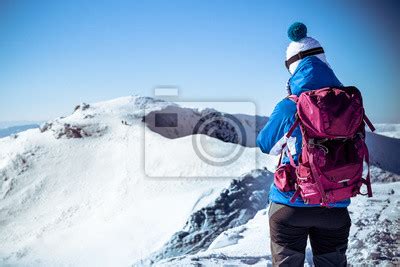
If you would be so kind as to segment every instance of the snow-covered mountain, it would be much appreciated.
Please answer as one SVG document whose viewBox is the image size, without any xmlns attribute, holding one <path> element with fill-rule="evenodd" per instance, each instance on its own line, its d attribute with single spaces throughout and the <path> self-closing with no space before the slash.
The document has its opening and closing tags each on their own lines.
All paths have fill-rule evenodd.
<svg viewBox="0 0 400 267">
<path fill-rule="evenodd" d="M 374 124 L 376 131 L 375 133 L 389 137 L 400 139 L 400 124 L 386 124 L 381 123 L 377 124 Z"/>
<path fill-rule="evenodd" d="M 380 168 L 396 174 L 400 175 L 400 162 L 398 155 L 398 151 L 400 151 L 400 139 L 392 138 L 378 134 L 372 133 L 367 132 L 366 141 L 369 151 L 371 163 Z M 378 177 L 374 177 L 375 180 L 380 178 Z"/>
<path fill-rule="evenodd" d="M 349 209 L 352 220 L 350 235 L 349 248 L 347 253 L 350 266 L 399 266 L 399 259 L 400 221 L 399 217 L 400 208 L 399 203 L 400 189 L 400 182 L 374 185 L 374 198 L 366 198 L 358 197 L 353 199 Z M 205 249 L 195 254 L 167 258 L 157 262 L 154 266 L 271 266 L 272 262 L 269 241 L 268 209 L 261 209 L 253 219 L 242 225 L 231 228 L 223 232 Z M 308 245 L 306 252 L 306 259 L 305 266 L 313 266 L 311 249 Z"/>
<path fill-rule="evenodd" d="M 24 124 L 22 125 L 13 126 L 2 128 L 0 128 L 0 138 L 9 136 L 14 134 L 18 134 L 20 132 L 25 131 L 29 129 L 39 128 L 39 124 Z"/>
<path fill-rule="evenodd" d="M 142 265 L 151 263 L 171 266 L 191 264 L 197 261 L 210 265 L 237 264 L 242 265 L 263 264 L 269 261 L 268 238 L 268 226 L 265 213 L 269 185 L 277 158 L 261 153 L 254 145 L 254 138 L 268 118 L 262 117 L 252 118 L 246 115 L 234 115 L 248 133 L 244 139 L 239 138 L 218 111 L 181 108 L 175 104 L 147 97 L 132 96 L 94 104 L 79 104 L 70 116 L 47 122 L 40 127 L 0 139 L 0 266 L 119 266 Z M 374 160 L 379 163 L 381 168 L 374 167 L 375 180 L 386 183 L 377 185 L 377 197 L 370 199 L 358 197 L 352 207 L 357 227 L 352 236 L 350 249 L 358 250 L 351 262 L 379 260 L 385 264 L 399 258 L 396 254 L 399 215 L 397 199 L 399 188 L 397 169 L 400 164 L 389 156 L 398 151 L 398 143 L 389 141 L 384 146 L 388 154 L 376 153 Z M 212 124 L 213 131 L 196 132 L 216 137 L 206 139 L 206 145 L 214 151 L 232 151 L 238 147 L 243 147 L 242 156 L 227 167 L 206 164 L 193 149 L 193 130 L 203 116 L 218 117 Z M 156 127 L 152 120 L 155 111 L 177 114 L 183 124 L 176 128 Z M 377 148 L 371 148 L 371 154 L 378 148 L 381 138 L 373 140 Z M 364 257 L 365 251 L 375 252 L 373 258 Z M 385 249 L 371 249 L 378 243 Z M 150 176 L 145 170 L 156 170 Z M 157 123 L 169 123 L 168 119 Z M 386 227 L 376 227 L 377 223 Z"/>
<path fill-rule="evenodd" d="M 149 168 L 160 169 L 160 161 L 172 165 L 176 162 L 185 162 L 181 165 L 180 178 L 148 178 L 144 172 L 144 125 L 142 121 L 145 114 L 173 104 L 144 97 L 126 97 L 91 105 L 83 104 L 77 107 L 72 115 L 47 122 L 40 129 L 33 129 L 0 140 L 0 265 L 58 266 L 62 265 L 85 266 L 126 266 L 147 255 L 165 243 L 173 233 L 183 225 L 190 214 L 215 199 L 223 189 L 230 184 L 231 178 L 221 178 L 221 170 L 226 177 L 238 177 L 253 166 L 248 167 L 245 158 L 229 168 L 210 166 L 204 162 L 193 152 L 191 136 L 174 139 L 166 138 L 155 132 L 148 133 L 146 137 L 152 140 L 152 145 L 160 149 L 156 160 L 151 160 Z M 227 150 L 236 145 L 212 138 L 213 145 Z M 197 178 L 190 176 L 198 168 L 210 176 L 216 175 L 220 178 Z M 246 153 L 255 153 L 257 148 L 245 148 Z M 261 161 L 268 161 L 268 156 L 260 155 Z"/>
<path fill-rule="evenodd" d="M 0 129 L 2 129 L 19 126 L 28 125 L 39 125 L 44 122 L 42 121 L 35 121 L 22 120 L 18 121 L 0 121 Z"/>
</svg>

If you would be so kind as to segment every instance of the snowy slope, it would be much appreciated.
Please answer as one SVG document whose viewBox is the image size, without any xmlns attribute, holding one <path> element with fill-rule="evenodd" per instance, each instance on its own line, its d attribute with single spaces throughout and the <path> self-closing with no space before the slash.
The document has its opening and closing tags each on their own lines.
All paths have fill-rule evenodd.
<svg viewBox="0 0 400 267">
<path fill-rule="evenodd" d="M 400 182 L 388 184 L 376 184 L 374 188 L 375 198 L 358 197 L 353 200 L 349 208 L 352 220 L 350 235 L 349 248 L 347 253 L 349 264 L 357 266 L 374 266 L 378 265 L 387 266 L 400 266 L 400 256 L 398 250 L 400 243 Z M 235 266 L 264 266 L 271 265 L 271 254 L 269 244 L 268 210 L 264 209 L 258 212 L 256 216 L 246 224 L 225 231 L 219 235 L 207 249 L 194 255 L 171 258 L 158 262 L 155 266 L 220 266 L 224 265 Z M 312 252 L 308 246 L 305 265 L 309 267 L 312 263 Z"/>
<path fill-rule="evenodd" d="M 400 139 L 391 138 L 386 136 L 381 135 L 367 132 L 366 139 L 366 143 L 368 147 L 371 163 L 376 166 L 382 169 L 389 171 L 398 175 L 400 175 L 400 157 L 398 156 L 400 149 Z"/>
<path fill-rule="evenodd" d="M 32 129 L 15 136 L 0 139 L 0 265 L 35 266 L 126 266 L 160 247 L 178 229 L 182 226 L 191 212 L 200 208 L 216 198 L 220 191 L 230 183 L 230 179 L 185 178 L 185 174 L 200 170 L 211 176 L 220 175 L 221 168 L 210 167 L 194 154 L 186 152 L 192 150 L 192 141 L 190 136 L 174 139 L 168 139 L 154 132 L 148 136 L 152 141 L 152 145 L 163 149 L 148 167 L 158 169 L 160 162 L 184 161 L 179 178 L 150 178 L 145 175 L 143 157 L 144 150 L 142 117 L 149 111 L 163 108 L 172 104 L 143 97 L 126 97 L 92 105 L 82 104 L 68 117 L 56 119 L 43 125 L 40 130 Z M 246 170 L 252 169 L 244 158 L 238 165 L 225 169 L 223 175 L 230 177 L 239 176 Z M 213 145 L 222 149 L 237 145 L 213 139 Z M 245 148 L 245 153 L 255 154 L 256 148 Z M 270 161 L 266 155 L 258 155 L 262 162 Z"/>
<path fill-rule="evenodd" d="M 256 215 L 258 211 L 267 207 L 268 201 L 268 195 L 270 186 L 273 181 L 273 174 L 266 170 L 253 170 L 233 180 L 229 186 L 221 192 L 213 202 L 191 214 L 183 229 L 175 233 L 163 247 L 145 259 L 136 262 L 134 266 L 150 265 L 163 259 L 190 254 L 194 254 L 209 247 L 212 242 L 217 238 L 219 234 L 231 228 L 245 224 Z"/>
<path fill-rule="evenodd" d="M 255 134 L 266 121 L 266 117 L 252 118 L 247 115 L 236 116 L 250 133 L 244 143 L 240 143 L 222 120 L 217 123 L 217 137 L 225 141 L 212 138 L 206 139 L 206 145 L 216 151 L 231 151 L 244 144 L 242 157 L 228 167 L 218 167 L 207 164 L 193 152 L 192 135 L 194 120 L 199 120 L 199 111 L 181 108 L 174 104 L 145 97 L 131 96 L 90 105 L 82 103 L 70 116 L 47 122 L 38 129 L 33 129 L 0 140 L 0 265 L 23 266 L 128 266 L 149 256 L 152 252 L 159 251 L 177 231 L 183 228 L 192 214 L 209 210 L 226 191 L 237 193 L 232 187 L 232 178 L 238 178 L 254 169 L 266 167 L 272 172 L 277 159 L 264 154 L 253 147 Z M 233 221 L 245 224 L 236 228 L 225 230 L 202 251 L 195 255 L 163 260 L 160 264 L 185 265 L 194 259 L 209 264 L 216 262 L 222 264 L 264 264 L 269 262 L 266 216 L 262 211 L 252 220 L 247 223 L 246 209 L 238 209 L 242 213 Z M 178 112 L 185 123 L 176 131 L 158 131 L 143 117 L 160 110 Z M 395 192 L 390 199 L 369 202 L 361 197 L 360 204 L 367 206 L 368 213 L 358 213 L 354 216 L 366 214 L 379 219 L 377 212 L 397 204 L 396 200 L 398 183 L 388 183 L 386 188 L 394 188 Z M 382 168 L 398 163 L 391 155 L 396 152 L 397 144 L 388 138 L 384 146 L 388 153 L 376 153 L 375 158 Z M 398 181 L 398 175 L 374 167 L 373 172 L 379 181 Z M 362 222 L 353 240 L 361 240 L 357 251 L 365 251 L 368 235 L 363 234 Z M 379 138 L 372 138 L 377 151 L 383 151 Z M 399 218 L 391 216 L 385 223 L 389 227 Z M 382 222 L 371 220 L 365 225 Z M 152 170 L 149 177 L 145 170 Z M 237 209 L 227 210 L 236 214 Z M 223 221 L 224 213 L 220 213 L 220 217 Z M 261 197 L 267 193 L 262 190 Z M 353 254 L 360 258 L 365 256 Z"/>
<path fill-rule="evenodd" d="M 4 128 L 0 128 L 0 138 L 6 137 L 10 135 L 16 134 L 20 132 L 25 131 L 29 129 L 37 128 L 40 126 L 37 124 L 27 124 L 25 125 L 21 125 L 8 127 Z"/>
<path fill-rule="evenodd" d="M 44 122 L 42 121 L 0 121 L 0 130 L 3 129 L 20 126 L 29 125 L 39 125 Z"/>
<path fill-rule="evenodd" d="M 374 125 L 376 129 L 375 133 L 389 137 L 400 139 L 400 124 L 374 124 Z"/>
<path fill-rule="evenodd" d="M 260 236 L 258 231 L 251 231 L 245 236 L 241 235 L 247 226 L 241 226 L 237 228 L 225 230 L 219 237 L 215 239 L 210 246 L 207 242 L 210 238 L 209 232 L 215 233 L 223 227 L 218 226 L 218 221 L 213 216 L 208 216 L 213 223 L 210 224 L 202 222 L 197 224 L 201 225 L 201 231 L 197 230 L 190 231 L 192 222 L 197 212 L 194 212 L 191 216 L 184 228 L 175 233 L 161 251 L 157 252 L 145 261 L 141 261 L 139 265 L 146 265 L 150 262 L 156 261 L 156 265 L 179 266 L 191 264 L 194 265 L 204 263 L 206 266 L 255 264 L 263 266 L 270 263 L 270 259 L 268 233 L 264 234 L 263 242 L 255 242 L 251 235 Z M 399 188 L 399 183 L 391 183 L 393 182 L 400 181 L 399 170 L 400 163 L 397 154 L 400 147 L 400 142 L 396 139 L 372 133 L 368 133 L 367 140 L 372 161 L 377 166 L 371 166 L 372 181 L 375 183 L 389 183 L 388 185 L 382 185 L 385 188 Z M 350 256 L 352 249 L 358 251 L 361 249 L 375 253 L 375 258 L 370 258 L 370 260 L 383 260 L 383 262 L 389 262 L 396 260 L 395 250 L 396 246 L 391 245 L 395 241 L 391 240 L 380 244 L 382 247 L 379 252 L 386 250 L 386 255 L 377 254 L 370 249 L 367 242 L 361 246 L 356 248 L 352 247 L 349 251 Z M 381 186 L 378 184 L 378 196 L 368 200 L 359 196 L 353 203 L 362 203 L 360 209 L 364 208 L 368 211 L 375 209 L 385 209 L 386 207 L 383 201 L 378 200 Z M 214 249 L 226 247 L 229 252 L 232 245 L 243 239 L 244 244 L 237 249 L 233 249 L 231 255 L 217 253 Z M 195 252 L 202 246 L 199 252 L 193 255 L 193 248 L 191 236 L 197 236 L 198 240 Z M 265 227 L 268 220 L 266 216 L 264 224 L 259 221 L 254 222 L 255 228 Z M 307 250 L 307 264 L 312 265 L 312 257 L 310 249 Z M 399 218 L 395 216 L 387 220 L 390 225 L 395 225 Z M 269 163 L 268 169 L 273 172 L 273 168 Z M 214 209 L 211 205 L 211 214 L 214 214 Z M 399 229 L 392 229 L 396 235 Z M 375 206 L 368 203 L 377 201 Z M 203 237 L 202 232 L 207 232 L 207 236 Z M 355 215 L 358 225 L 360 219 Z M 376 235 L 376 232 L 370 231 L 371 235 Z M 251 249 L 252 253 L 247 253 L 247 249 Z M 186 250 L 188 255 L 181 255 Z M 379 216 L 376 214 L 368 214 L 372 216 Z M 370 264 L 375 261 L 367 261 Z M 352 263 L 358 262 L 353 259 Z M 354 237 L 353 242 L 358 239 Z M 175 252 L 173 249 L 174 245 L 176 248 Z M 397 208 L 397 202 L 394 207 Z"/>
<path fill-rule="evenodd" d="M 258 133 L 264 126 L 269 118 L 260 116 L 241 114 L 232 114 L 222 113 L 214 109 L 207 108 L 201 109 L 195 108 L 195 109 L 172 105 L 171 105 L 161 110 L 163 114 L 178 113 L 177 121 L 181 122 L 175 127 L 156 127 L 155 118 L 160 112 L 159 110 L 155 111 L 150 111 L 146 116 L 145 120 L 148 127 L 151 131 L 158 133 L 165 137 L 173 139 L 191 135 L 194 133 L 201 133 L 206 134 L 207 132 L 197 128 L 199 122 L 208 123 L 204 118 L 208 118 L 213 119 L 214 126 L 219 126 L 221 130 L 225 125 L 225 128 L 232 125 L 234 126 L 238 125 L 242 127 L 246 135 L 244 138 L 232 138 L 234 135 L 226 136 L 221 135 L 219 136 L 213 136 L 228 142 L 238 143 L 248 147 L 256 147 L 255 141 Z M 218 116 L 222 119 L 229 120 L 228 116 L 235 117 L 233 118 L 238 121 L 224 125 L 220 122 Z M 171 123 L 171 119 L 167 117 L 163 121 L 164 125 Z M 221 125 L 215 125 L 219 123 Z"/>
</svg>

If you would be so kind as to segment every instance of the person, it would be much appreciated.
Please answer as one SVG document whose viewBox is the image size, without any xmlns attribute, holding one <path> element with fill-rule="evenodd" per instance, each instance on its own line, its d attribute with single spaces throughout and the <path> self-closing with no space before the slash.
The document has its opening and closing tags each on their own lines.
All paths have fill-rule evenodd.
<svg viewBox="0 0 400 267">
<path fill-rule="evenodd" d="M 350 203 L 349 199 L 334 203 L 330 203 L 329 208 L 318 205 L 305 204 L 299 195 L 293 203 L 290 200 L 295 191 L 282 192 L 273 182 L 269 196 L 270 201 L 269 216 L 271 247 L 273 266 L 304 266 L 306 244 L 309 237 L 313 255 L 313 261 L 316 266 L 347 266 L 346 252 L 351 222 L 347 207 Z M 305 25 L 297 22 L 289 27 L 288 35 L 291 40 L 286 52 L 286 65 L 291 75 L 287 87 L 288 93 L 299 96 L 302 92 L 328 87 L 343 87 L 342 83 L 338 79 L 328 63 L 323 49 L 317 40 L 307 36 L 307 29 Z M 286 142 L 296 164 L 301 153 L 302 135 L 298 126 L 287 141 L 285 136 L 295 121 L 296 104 L 287 97 L 278 103 L 272 113 L 267 123 L 257 136 L 257 146 L 265 153 L 278 155 L 281 151 L 283 143 Z M 285 155 L 281 161 L 285 164 L 289 164 L 289 159 Z"/>
</svg>

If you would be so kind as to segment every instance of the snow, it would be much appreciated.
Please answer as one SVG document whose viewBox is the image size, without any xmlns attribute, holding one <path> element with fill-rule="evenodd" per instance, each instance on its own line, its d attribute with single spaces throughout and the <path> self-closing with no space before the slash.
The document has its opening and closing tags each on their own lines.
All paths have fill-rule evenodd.
<svg viewBox="0 0 400 267">
<path fill-rule="evenodd" d="M 30 129 L 34 128 L 38 128 L 40 126 L 37 124 L 29 124 L 25 125 L 21 125 L 4 128 L 0 128 L 0 138 L 18 134 L 20 132 Z"/>
<path fill-rule="evenodd" d="M 374 124 L 374 126 L 376 129 L 375 133 L 389 137 L 400 139 L 400 124 L 385 124 L 381 123 L 379 124 Z"/>
<path fill-rule="evenodd" d="M 262 210 L 251 220 L 245 225 L 230 229 L 222 233 L 210 246 L 206 251 L 218 254 L 216 253 L 224 253 L 225 255 L 233 257 L 237 255 L 259 257 L 270 254 L 269 242 L 270 242 L 269 234 L 262 234 L 266 231 L 269 232 L 267 210 Z M 251 248 L 251 252 L 249 249 L 243 250 L 237 250 L 245 247 Z M 254 239 L 258 239 L 258 242 L 254 242 Z"/>
<path fill-rule="evenodd" d="M 242 102 L 227 100 L 226 98 L 221 101 L 196 101 L 176 102 L 181 106 L 199 110 L 199 111 L 207 109 L 212 108 L 219 111 L 228 113 L 233 114 L 244 114 L 254 116 L 256 111 L 256 106 L 254 102 L 244 101 L 240 101 Z"/>
<path fill-rule="evenodd" d="M 153 132 L 149 131 L 146 135 L 145 164 L 145 170 L 147 175 L 151 177 L 202 177 L 217 178 L 222 177 L 224 178 L 229 177 L 233 178 L 247 171 L 257 167 L 256 157 L 257 153 L 256 148 L 246 148 L 230 143 L 224 143 L 216 138 L 207 137 L 207 151 L 212 150 L 218 152 L 221 156 L 238 153 L 233 151 L 238 147 L 242 148 L 243 152 L 239 158 L 231 163 L 223 166 L 210 165 L 197 156 L 196 152 L 192 147 L 192 136 L 188 136 L 170 140 L 166 143 L 164 138 L 156 138 L 157 134 Z M 193 168 L 187 168 L 187 163 L 185 159 L 191 159 L 194 161 Z M 177 149 L 183 143 L 188 144 L 186 149 Z M 173 150 L 173 158 L 170 157 Z"/>
<path fill-rule="evenodd" d="M 42 121 L 31 121 L 24 120 L 20 121 L 0 121 L 0 130 L 7 128 L 22 126 L 29 125 L 38 125 L 42 123 Z"/>
<path fill-rule="evenodd" d="M 400 159 L 398 156 L 398 152 L 400 149 L 400 139 L 391 138 L 379 134 L 371 133 L 366 133 L 366 143 L 368 147 L 370 158 L 371 163 L 380 168 L 386 171 L 388 171 L 397 175 L 400 175 Z"/>
<path fill-rule="evenodd" d="M 154 132 L 148 136 L 155 147 L 160 149 L 159 158 L 151 160 L 154 164 L 150 168 L 159 169 L 158 175 L 163 175 L 166 169 L 158 167 L 157 161 L 186 163 L 180 165 L 180 176 L 175 178 L 149 178 L 145 173 L 143 130 L 142 116 L 148 111 L 161 109 L 172 104 L 144 97 L 132 96 L 99 103 L 88 106 L 81 105 L 70 116 L 49 121 L 40 130 L 34 129 L 20 133 L 17 137 L 0 138 L 0 265 L 39 266 L 127 266 L 158 248 L 178 229 L 182 227 L 190 213 L 213 200 L 231 180 L 223 177 L 237 177 L 254 166 L 254 162 L 241 161 L 237 168 L 216 168 L 203 163 L 192 151 L 192 142 L 190 136 L 177 139 L 168 139 Z M 213 145 L 222 149 L 231 149 L 232 144 L 213 139 Z M 216 179 L 187 176 L 197 170 L 208 176 L 221 177 Z M 256 153 L 257 148 L 245 148 L 244 155 Z M 270 161 L 266 155 L 257 155 L 260 161 Z"/>
<path fill-rule="evenodd" d="M 400 203 L 399 199 L 400 193 L 400 182 L 385 184 L 377 184 L 373 185 L 374 197 L 370 198 L 360 196 L 353 199 L 349 209 L 352 221 L 347 255 L 349 264 L 369 266 L 376 265 L 398 265 L 400 259 L 398 253 L 399 242 Z M 242 266 L 268 266 L 272 265 L 271 258 L 268 218 L 268 209 L 258 211 L 256 216 L 246 224 L 228 230 L 220 234 L 206 250 L 193 255 L 168 259 L 158 262 L 155 266 L 219 266 L 223 265 Z M 307 246 L 305 266 L 312 266 L 311 248 Z"/>
<path fill-rule="evenodd" d="M 57 118 L 42 125 L 41 129 L 31 129 L 18 134 L 0 139 L 0 266 L 129 266 L 157 250 L 177 231 L 182 228 L 190 214 L 215 200 L 222 190 L 230 184 L 232 177 L 237 177 L 255 168 L 267 167 L 272 172 L 278 159 L 264 154 L 254 147 L 245 147 L 242 155 L 235 164 L 221 168 L 204 163 L 193 150 L 192 136 L 185 134 L 170 139 L 157 132 L 145 130 L 142 118 L 150 112 L 177 105 L 148 97 L 130 96 L 89 105 L 81 103 L 71 116 Z M 357 197 L 350 207 L 353 223 L 350 240 L 349 257 L 350 263 L 380 264 L 398 264 L 398 255 L 394 255 L 399 246 L 399 201 L 400 183 L 397 174 L 387 174 L 385 166 L 394 163 L 391 151 L 380 166 L 385 170 L 374 167 L 373 174 L 386 183 L 373 185 L 374 198 Z M 213 241 L 210 247 L 196 254 L 163 260 L 156 264 L 162 266 L 186 266 L 202 264 L 207 266 L 236 265 L 250 265 L 263 266 L 271 264 L 267 210 L 262 210 L 246 224 L 225 231 Z M 215 151 L 228 152 L 240 145 L 209 138 L 206 145 Z M 378 132 L 398 138 L 398 126 L 378 126 Z M 307 251 L 307 264 L 311 264 L 310 250 Z M 242 120 L 249 124 L 248 117 L 243 116 Z M 379 138 L 375 138 L 374 142 L 379 146 Z M 179 115 L 189 116 L 193 111 Z M 248 129 L 256 127 L 250 123 Z M 389 139 L 386 144 L 394 144 Z"/>
</svg>

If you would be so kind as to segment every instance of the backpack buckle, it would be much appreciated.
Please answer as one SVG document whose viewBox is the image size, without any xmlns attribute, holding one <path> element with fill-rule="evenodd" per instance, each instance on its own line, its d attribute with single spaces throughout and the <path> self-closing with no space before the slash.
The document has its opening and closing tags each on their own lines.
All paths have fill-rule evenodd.
<svg viewBox="0 0 400 267">
<path fill-rule="evenodd" d="M 314 138 L 310 138 L 308 142 L 310 148 L 314 148 L 315 144 Z"/>
<path fill-rule="evenodd" d="M 315 139 L 314 138 L 310 138 L 308 142 L 310 148 L 318 147 L 322 150 L 325 155 L 329 153 L 329 149 L 325 146 L 321 144 L 327 140 L 329 139 L 323 139 L 319 141 L 315 142 Z"/>
</svg>

